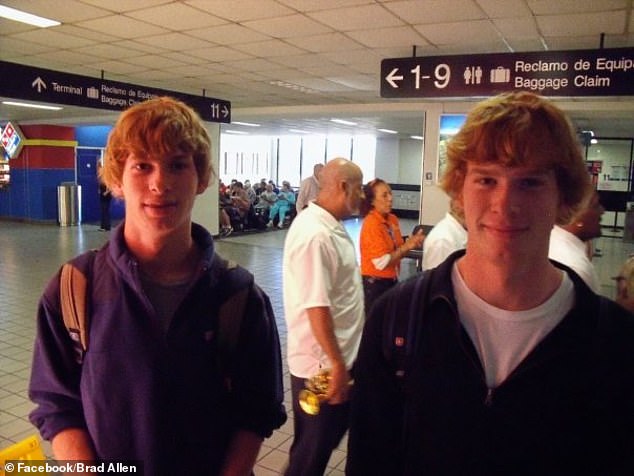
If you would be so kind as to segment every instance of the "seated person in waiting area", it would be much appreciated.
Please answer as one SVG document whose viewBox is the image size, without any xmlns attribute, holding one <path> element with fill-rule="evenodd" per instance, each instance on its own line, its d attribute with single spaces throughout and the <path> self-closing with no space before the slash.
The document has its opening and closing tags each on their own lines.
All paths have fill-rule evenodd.
<svg viewBox="0 0 634 476">
<path fill-rule="evenodd" d="M 231 185 L 231 194 L 230 196 L 233 206 L 237 208 L 241 218 L 244 219 L 247 215 L 251 206 L 251 203 L 249 199 L 248 194 L 244 188 L 242 182 L 237 181 Z"/>
<path fill-rule="evenodd" d="M 287 214 L 294 205 L 296 200 L 294 192 L 291 188 L 289 181 L 283 181 L 282 188 L 277 195 L 277 200 L 270 209 L 268 227 L 272 227 L 274 224 L 274 220 L 277 215 L 278 218 L 278 228 L 283 228 L 285 219 Z"/>
<path fill-rule="evenodd" d="M 251 184 L 249 180 L 245 180 L 244 185 L 244 189 L 247 195 L 249 201 L 251 205 L 255 204 L 257 200 L 257 194 L 254 187 Z"/>
<path fill-rule="evenodd" d="M 219 207 L 219 223 L 220 227 L 219 234 L 222 237 L 227 237 L 233 232 L 233 228 L 231 224 L 231 219 L 225 208 Z"/>
<path fill-rule="evenodd" d="M 592 292 L 574 271 L 547 259 L 552 226 L 569 222 L 592 187 L 576 134 L 561 110 L 544 98 L 522 91 L 491 98 L 474 107 L 460 130 L 449 142 L 442 187 L 462 208 L 468 233 L 466 249 L 455 252 L 440 265 L 390 289 L 375 304 L 366 323 L 356 364 L 346 475 L 381 475 L 488 476 L 633 475 L 634 469 L 634 316 L 613 302 Z"/>
<path fill-rule="evenodd" d="M 265 190 L 260 193 L 258 201 L 255 206 L 256 210 L 262 210 L 268 212 L 273 205 L 274 205 L 277 200 L 277 194 L 274 193 L 272 185 L 266 183 Z"/>
<path fill-rule="evenodd" d="M 221 227 L 221 235 L 225 236 L 229 234 L 233 231 L 233 226 L 236 226 L 239 230 L 242 218 L 238 209 L 234 204 L 227 189 L 224 193 L 222 192 L 219 193 L 219 219 Z"/>
<path fill-rule="evenodd" d="M 383 180 L 376 178 L 364 186 L 364 199 L 361 203 L 360 213 L 364 220 L 361 228 L 360 239 L 361 270 L 363 281 L 365 309 L 368 314 L 374 301 L 382 294 L 397 283 L 402 258 L 410 251 L 421 247 L 425 236 L 422 230 L 404 240 L 402 236 L 398 218 L 392 212 L 392 191 L 388 184 Z"/>
</svg>

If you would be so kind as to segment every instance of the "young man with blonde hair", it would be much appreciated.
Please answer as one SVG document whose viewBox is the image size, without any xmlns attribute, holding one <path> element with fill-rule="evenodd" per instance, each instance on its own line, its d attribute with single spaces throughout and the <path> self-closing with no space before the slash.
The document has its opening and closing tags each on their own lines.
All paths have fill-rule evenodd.
<svg viewBox="0 0 634 476">
<path fill-rule="evenodd" d="M 407 283 L 401 284 L 376 303 L 365 328 L 355 371 L 355 382 L 347 470 L 350 475 L 408 474 L 457 475 L 516 475 L 634 474 L 634 319 L 616 304 L 593 293 L 571 269 L 548 260 L 551 227 L 568 221 L 591 188 L 578 141 L 564 114 L 547 99 L 519 91 L 483 101 L 470 112 L 462 129 L 448 145 L 448 168 L 442 186 L 462 209 L 468 234 L 466 250 L 455 252 L 442 264 Z"/>
<path fill-rule="evenodd" d="M 125 201 L 125 219 L 102 248 L 70 260 L 86 279 L 88 343 L 86 349 L 77 348 L 63 324 L 59 273 L 50 281 L 39 303 L 37 333 L 29 394 L 37 406 L 30 417 L 45 439 L 50 440 L 56 460 L 119 461 L 141 463 L 145 475 L 180 474 L 250 474 L 263 439 L 285 421 L 279 341 L 270 302 L 245 269 L 228 267 L 226 261 L 216 254 L 210 232 L 191 221 L 195 197 L 206 189 L 212 177 L 209 137 L 199 116 L 183 102 L 163 97 L 139 103 L 122 113 L 109 136 L 101 178 L 115 196 Z M 244 310 L 230 317 L 238 320 L 231 339 L 220 310 L 223 303 L 240 291 Z M 233 350 L 222 342 L 234 339 Z"/>
</svg>

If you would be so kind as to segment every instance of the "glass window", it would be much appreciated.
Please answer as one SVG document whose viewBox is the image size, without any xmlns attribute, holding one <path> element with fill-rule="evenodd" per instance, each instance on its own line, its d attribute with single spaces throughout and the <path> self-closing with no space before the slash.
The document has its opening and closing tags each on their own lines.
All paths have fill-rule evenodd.
<svg viewBox="0 0 634 476">
<path fill-rule="evenodd" d="M 367 135 L 353 136 L 353 150 L 352 161 L 362 169 L 364 183 L 374 178 L 375 172 L 376 140 L 375 136 Z"/>
<path fill-rule="evenodd" d="M 616 191 L 627 192 L 631 191 L 631 184 L 630 180 L 631 172 L 632 141 L 628 139 L 603 139 L 597 138 L 595 143 L 590 144 L 587 150 L 587 160 L 591 161 L 595 164 L 593 178 L 599 191 Z"/>
<path fill-rule="evenodd" d="M 326 140 L 325 136 L 319 135 L 302 136 L 302 163 L 301 178 L 302 180 L 312 175 L 313 171 L 314 165 L 319 163 L 324 164 L 326 155 L 325 156 L 326 146 Z"/>
<path fill-rule="evenodd" d="M 221 134 L 221 147 L 219 169 L 219 175 L 223 182 L 227 183 L 234 179 L 241 181 L 249 180 L 253 183 L 265 177 L 267 178 L 271 176 L 271 138 L 264 136 L 238 136 L 230 134 Z"/>
<path fill-rule="evenodd" d="M 347 135 L 328 135 L 327 140 L 327 150 L 326 154 L 328 161 L 336 157 L 340 157 L 348 159 L 351 159 L 352 144 L 352 140 L 351 136 Z"/>
<path fill-rule="evenodd" d="M 466 120 L 466 115 L 460 114 L 442 114 L 440 117 L 440 121 L 439 152 L 437 178 L 440 181 L 446 169 L 447 163 L 446 165 L 447 160 L 446 149 L 448 141 L 458 132 Z"/>
<path fill-rule="evenodd" d="M 277 181 L 278 185 L 285 180 L 289 181 L 293 187 L 298 187 L 300 182 L 301 143 L 302 137 L 295 135 L 287 135 L 279 137 L 278 162 L 278 166 Z"/>
</svg>

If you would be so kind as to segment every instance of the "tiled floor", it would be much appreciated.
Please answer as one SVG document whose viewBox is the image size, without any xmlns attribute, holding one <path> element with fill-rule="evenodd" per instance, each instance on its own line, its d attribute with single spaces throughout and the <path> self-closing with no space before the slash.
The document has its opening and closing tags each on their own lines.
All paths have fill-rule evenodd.
<svg viewBox="0 0 634 476">
<path fill-rule="evenodd" d="M 83 251 L 100 246 L 107 238 L 107 233 L 99 232 L 96 226 L 60 227 L 49 225 L 29 224 L 0 221 L 0 449 L 36 432 L 26 418 L 32 406 L 26 395 L 34 333 L 34 316 L 37 303 L 44 286 L 62 262 Z M 220 253 L 235 260 L 253 272 L 257 281 L 270 297 L 276 314 L 284 353 L 286 333 L 283 315 L 281 272 L 282 250 L 286 231 L 271 231 L 264 233 L 235 236 L 216 241 Z M 602 293 L 613 298 L 615 284 L 611 279 L 616 273 L 623 260 L 634 251 L 634 243 L 624 243 L 616 233 L 616 237 L 608 236 L 596 240 L 595 246 L 602 253 L 594 260 L 602 285 Z M 292 413 L 288 422 L 269 439 L 265 441 L 258 460 L 256 475 L 263 476 L 279 474 L 284 466 L 292 437 Z M 345 440 L 330 460 L 328 474 L 342 475 L 345 462 Z M 357 240 L 360 224 L 359 220 L 349 220 L 346 224 L 352 236 Z M 412 261 L 403 264 L 402 275 L 408 275 L 416 272 Z M 408 233 L 415 224 L 410 220 L 402 220 L 402 231 Z M 286 391 L 286 409 L 290 409 L 290 391 Z M 285 369 L 285 384 L 288 384 L 288 373 Z M 45 443 L 45 451 L 50 454 L 50 447 Z M 615 235 L 607 229 L 606 234 Z"/>
</svg>

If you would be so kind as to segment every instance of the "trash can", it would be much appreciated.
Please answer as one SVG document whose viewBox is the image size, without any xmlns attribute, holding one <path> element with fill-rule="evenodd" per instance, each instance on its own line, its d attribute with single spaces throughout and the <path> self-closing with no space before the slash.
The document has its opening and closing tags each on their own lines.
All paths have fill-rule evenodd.
<svg viewBox="0 0 634 476">
<path fill-rule="evenodd" d="M 62 182 L 58 187 L 58 221 L 60 226 L 73 226 L 78 225 L 81 221 L 81 186 L 80 186 L 73 182 Z"/>
</svg>

